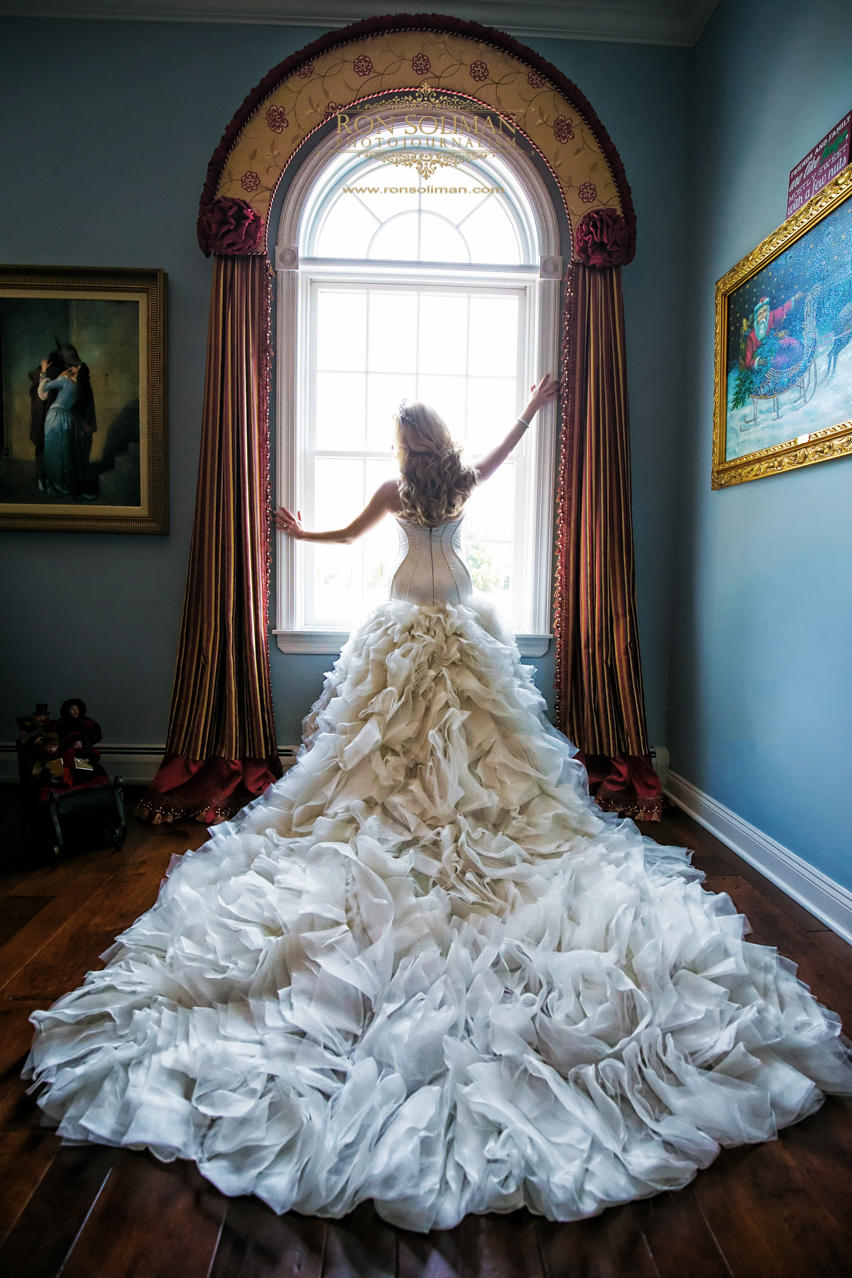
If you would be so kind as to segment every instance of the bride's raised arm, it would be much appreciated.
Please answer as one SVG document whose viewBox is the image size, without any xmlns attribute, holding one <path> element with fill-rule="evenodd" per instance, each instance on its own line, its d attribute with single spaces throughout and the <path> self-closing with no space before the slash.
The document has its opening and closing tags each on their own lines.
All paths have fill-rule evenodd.
<svg viewBox="0 0 852 1278">
<path fill-rule="evenodd" d="M 524 434 L 538 410 L 557 396 L 559 388 L 558 383 L 546 374 L 537 387 L 532 388 L 533 393 L 523 412 L 502 442 L 478 461 L 475 465 L 482 483 L 489 478 L 508 457 Z"/>
<path fill-rule="evenodd" d="M 399 508 L 399 495 L 396 481 L 388 480 L 379 487 L 362 512 L 343 529 L 311 532 L 303 528 L 299 513 L 295 516 L 283 506 L 277 509 L 275 517 L 276 528 L 295 539 L 322 542 L 349 544 L 378 523 L 388 511 Z"/>
</svg>

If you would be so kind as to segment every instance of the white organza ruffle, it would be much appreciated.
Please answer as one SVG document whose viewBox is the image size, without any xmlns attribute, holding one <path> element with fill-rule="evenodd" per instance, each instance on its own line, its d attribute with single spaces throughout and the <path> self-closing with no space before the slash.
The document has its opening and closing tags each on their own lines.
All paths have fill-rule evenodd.
<svg viewBox="0 0 852 1278">
<path fill-rule="evenodd" d="M 177 860 L 155 906 L 123 934 L 84 986 L 32 1018 L 38 1031 L 28 1065 L 45 1112 L 68 1139 L 149 1148 L 160 1158 L 189 1157 L 227 1195 L 255 1193 L 275 1209 L 338 1217 L 371 1197 L 383 1218 L 411 1229 L 449 1228 L 468 1213 L 527 1207 L 559 1221 L 590 1215 L 610 1204 L 684 1185 L 726 1145 L 763 1140 L 817 1108 L 825 1091 L 852 1092 L 852 1074 L 835 1015 L 822 1009 L 774 950 L 748 944 L 729 897 L 706 894 L 682 850 L 662 848 L 592 804 L 571 747 L 543 720 L 542 702 L 508 635 L 481 609 L 389 603 L 376 610 L 347 645 L 308 723 L 308 749 L 291 772 L 233 821 L 216 828 L 206 846 Z"/>
</svg>

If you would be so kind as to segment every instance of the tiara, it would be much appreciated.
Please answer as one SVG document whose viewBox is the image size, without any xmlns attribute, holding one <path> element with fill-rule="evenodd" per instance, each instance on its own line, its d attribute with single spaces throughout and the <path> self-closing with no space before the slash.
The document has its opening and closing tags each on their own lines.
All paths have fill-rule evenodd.
<svg viewBox="0 0 852 1278">
<path fill-rule="evenodd" d="M 399 419 L 403 419 L 407 414 L 407 398 L 404 397 L 401 401 L 399 406 L 397 415 Z"/>
</svg>

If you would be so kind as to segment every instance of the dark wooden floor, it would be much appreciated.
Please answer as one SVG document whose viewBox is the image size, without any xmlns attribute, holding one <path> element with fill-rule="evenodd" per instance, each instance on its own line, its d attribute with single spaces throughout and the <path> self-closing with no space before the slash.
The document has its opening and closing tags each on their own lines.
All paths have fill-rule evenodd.
<svg viewBox="0 0 852 1278">
<path fill-rule="evenodd" d="M 51 871 L 27 867 L 10 787 L 0 797 L 1 856 L 0 882 L 0 1274 L 4 1278 L 266 1278 L 577 1278 L 830 1278 L 852 1272 L 852 1106 L 836 1099 L 772 1143 L 725 1152 L 685 1190 L 607 1211 L 591 1221 L 557 1226 L 520 1211 L 510 1216 L 469 1217 L 456 1229 L 423 1237 L 386 1226 L 366 1204 L 339 1223 L 290 1215 L 279 1219 L 256 1199 L 226 1199 L 202 1179 L 192 1163 L 161 1164 L 148 1154 L 62 1146 L 53 1134 L 38 1128 L 38 1115 L 18 1076 L 31 1037 L 27 1017 L 78 983 L 118 932 L 152 903 L 172 854 L 202 843 L 206 832 L 199 826 L 154 829 L 133 822 L 125 850 L 84 855 Z M 643 828 L 662 842 L 690 845 L 713 891 L 728 891 L 755 929 L 750 939 L 772 945 L 799 964 L 799 976 L 852 1027 L 852 949 L 685 815 L 672 808 L 661 826 Z"/>
</svg>

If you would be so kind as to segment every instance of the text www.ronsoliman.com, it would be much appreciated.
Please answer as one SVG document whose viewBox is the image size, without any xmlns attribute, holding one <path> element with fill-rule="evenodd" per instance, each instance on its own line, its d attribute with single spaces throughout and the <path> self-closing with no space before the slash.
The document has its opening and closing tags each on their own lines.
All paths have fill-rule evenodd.
<svg viewBox="0 0 852 1278">
<path fill-rule="evenodd" d="M 504 194 L 503 186 L 447 187 L 438 187 L 434 186 L 418 187 L 395 186 L 391 187 L 343 187 L 343 193 L 360 194 Z"/>
</svg>

